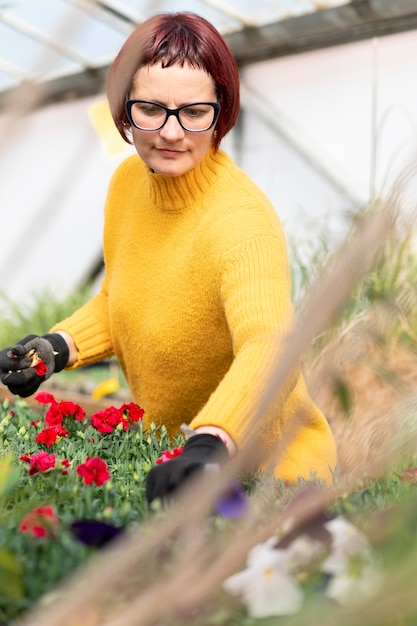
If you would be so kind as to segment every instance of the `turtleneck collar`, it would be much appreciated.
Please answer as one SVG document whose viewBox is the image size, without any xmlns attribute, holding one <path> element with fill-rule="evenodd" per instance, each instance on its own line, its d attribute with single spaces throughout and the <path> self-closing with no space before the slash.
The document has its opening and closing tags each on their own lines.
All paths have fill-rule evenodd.
<svg viewBox="0 0 417 626">
<path fill-rule="evenodd" d="M 151 202 L 160 210 L 167 212 L 182 212 L 190 206 L 198 202 L 201 197 L 212 187 L 217 172 L 219 168 L 228 158 L 221 150 L 214 152 L 211 148 L 207 153 L 202 162 L 194 168 L 179 176 L 172 177 L 153 173 L 151 169 L 147 167 Z"/>
</svg>

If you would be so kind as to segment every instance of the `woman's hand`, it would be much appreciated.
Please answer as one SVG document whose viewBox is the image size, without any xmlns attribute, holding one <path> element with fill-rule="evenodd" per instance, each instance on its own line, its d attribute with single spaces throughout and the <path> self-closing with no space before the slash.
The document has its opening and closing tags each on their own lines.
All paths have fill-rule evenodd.
<svg viewBox="0 0 417 626">
<path fill-rule="evenodd" d="M 155 466 L 149 471 L 146 481 L 146 497 L 149 504 L 156 499 L 165 499 L 170 497 L 189 480 L 189 478 L 199 472 L 203 471 L 207 465 L 220 465 L 226 462 L 229 456 L 226 446 L 220 438 L 211 434 L 203 433 L 191 436 L 185 444 L 181 455 L 171 460 Z"/>
<path fill-rule="evenodd" d="M 233 440 L 227 432 L 222 429 L 218 427 L 212 426 L 203 426 L 195 429 L 195 432 L 199 434 L 211 434 L 216 436 L 220 438 L 226 446 L 230 456 L 234 456 L 237 451 L 237 447 Z"/>
<path fill-rule="evenodd" d="M 62 370 L 68 362 L 69 352 L 68 346 L 62 336 L 52 332 L 43 336 L 29 335 L 16 344 L 0 351 L 0 381 L 9 388 L 11 393 L 24 397 L 30 396 L 38 389 L 40 385 L 54 373 Z"/>
</svg>

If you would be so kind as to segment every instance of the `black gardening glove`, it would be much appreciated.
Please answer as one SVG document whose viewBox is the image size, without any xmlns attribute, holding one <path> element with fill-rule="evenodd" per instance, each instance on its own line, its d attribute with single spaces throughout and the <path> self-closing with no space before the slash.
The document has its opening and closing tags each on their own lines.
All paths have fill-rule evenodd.
<svg viewBox="0 0 417 626">
<path fill-rule="evenodd" d="M 149 504 L 154 500 L 158 498 L 164 499 L 170 496 L 181 486 L 187 481 L 189 477 L 199 471 L 204 470 L 206 465 L 220 464 L 224 463 L 228 457 L 228 452 L 226 446 L 220 438 L 210 434 L 197 434 L 190 437 L 184 446 L 180 456 L 155 466 L 149 472 L 146 479 L 146 497 Z"/>
<path fill-rule="evenodd" d="M 56 333 L 41 336 L 35 335 L 29 335 L 14 345 L 0 351 L 0 381 L 8 387 L 11 393 L 23 397 L 27 397 L 33 394 L 43 382 L 49 378 L 53 373 L 61 371 L 67 364 L 69 357 L 69 348 L 62 336 Z"/>
</svg>

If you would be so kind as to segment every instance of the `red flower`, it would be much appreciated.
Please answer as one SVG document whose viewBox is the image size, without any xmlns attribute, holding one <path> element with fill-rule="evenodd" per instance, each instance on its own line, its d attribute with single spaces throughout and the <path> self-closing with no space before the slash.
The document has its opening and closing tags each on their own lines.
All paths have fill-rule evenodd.
<svg viewBox="0 0 417 626">
<path fill-rule="evenodd" d="M 63 417 L 74 417 L 78 421 L 82 421 L 85 416 L 85 411 L 79 404 L 72 402 L 67 401 L 63 401 L 58 403 L 58 407 Z"/>
<path fill-rule="evenodd" d="M 68 469 L 70 466 L 70 461 L 67 459 L 65 459 L 61 461 L 62 471 L 62 475 L 67 475 L 68 473 Z"/>
<path fill-rule="evenodd" d="M 112 406 L 105 409 L 101 410 L 97 412 L 91 416 L 91 422 L 93 427 L 98 431 L 102 433 L 110 433 L 114 431 L 118 424 L 127 420 L 124 420 L 121 410 Z"/>
<path fill-rule="evenodd" d="M 56 532 L 59 527 L 59 521 L 54 507 L 50 506 L 42 506 L 34 509 L 24 516 L 20 524 L 19 528 L 20 532 L 32 534 L 34 537 L 43 538 L 56 538 Z"/>
<path fill-rule="evenodd" d="M 29 473 L 31 476 L 39 472 L 46 472 L 51 469 L 55 469 L 56 459 L 56 454 L 49 454 L 43 451 L 41 451 L 31 456 L 26 453 L 18 459 L 30 464 Z"/>
<path fill-rule="evenodd" d="M 163 451 L 160 458 L 156 460 L 156 464 L 159 464 L 172 460 L 172 459 L 181 455 L 183 450 L 183 446 L 179 446 L 181 447 L 177 447 L 170 451 L 169 450 Z"/>
<path fill-rule="evenodd" d="M 123 404 L 119 409 L 113 406 L 104 409 L 97 412 L 91 416 L 91 422 L 93 427 L 98 431 L 102 433 L 111 433 L 121 424 L 124 431 L 128 430 L 130 423 L 137 422 L 142 419 L 144 412 L 139 406 L 132 402 Z"/>
<path fill-rule="evenodd" d="M 39 359 L 37 363 L 34 367 L 35 370 L 37 375 L 39 376 L 43 376 L 44 375 L 48 372 L 48 368 L 44 362 L 40 359 Z"/>
<path fill-rule="evenodd" d="M 64 417 L 74 417 L 78 421 L 84 420 L 85 415 L 85 411 L 79 404 L 65 401 L 59 402 L 54 401 L 49 408 L 45 416 L 45 422 L 50 426 L 61 425 L 63 421 Z"/>
<path fill-rule="evenodd" d="M 52 426 L 43 430 L 38 434 L 36 438 L 36 442 L 43 444 L 49 447 L 55 443 L 58 437 L 67 437 L 69 433 L 64 427 L 58 424 L 59 425 Z"/>
<path fill-rule="evenodd" d="M 59 407 L 59 403 L 53 402 L 47 411 L 45 415 L 44 421 L 50 426 L 61 425 L 64 417 Z"/>
<path fill-rule="evenodd" d="M 142 420 L 144 414 L 144 410 L 136 404 L 132 402 L 123 404 L 120 408 L 120 411 L 125 414 L 127 414 L 129 421 L 133 422 L 137 422 Z"/>
<path fill-rule="evenodd" d="M 83 477 L 85 485 L 90 485 L 93 481 L 98 486 L 103 485 L 110 477 L 107 465 L 103 460 L 98 457 L 87 457 L 85 463 L 77 466 L 77 474 Z"/>
<path fill-rule="evenodd" d="M 44 391 L 40 391 L 35 397 L 35 400 L 42 404 L 50 404 L 56 402 L 53 394 Z"/>
</svg>

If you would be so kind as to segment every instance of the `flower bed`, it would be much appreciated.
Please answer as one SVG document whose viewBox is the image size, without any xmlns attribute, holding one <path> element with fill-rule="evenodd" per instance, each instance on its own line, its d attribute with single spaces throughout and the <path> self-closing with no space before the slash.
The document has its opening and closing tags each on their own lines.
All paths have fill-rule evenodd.
<svg viewBox="0 0 417 626">
<path fill-rule="evenodd" d="M 0 430 L 2 437 L 2 450 L 0 470 L 0 496 L 2 503 L 0 534 L 0 623 L 6 623 L 21 612 L 86 559 L 94 548 L 102 546 L 121 529 L 141 520 L 148 512 L 144 496 L 146 471 L 172 447 L 165 429 L 144 433 L 141 422 L 143 411 L 133 403 L 102 409 L 88 417 L 80 404 L 65 401 L 57 402 L 52 394 L 43 392 L 37 395 L 38 411 L 18 399 L 13 405 L 6 399 L 0 407 Z M 179 438 L 175 447 L 182 445 Z"/>
<path fill-rule="evenodd" d="M 289 489 L 279 482 L 230 483 L 203 519 L 189 508 L 174 512 L 172 527 L 163 529 L 171 510 L 155 508 L 150 512 L 145 499 L 145 476 L 153 464 L 168 461 L 181 453 L 183 437 L 171 441 L 164 428 L 145 431 L 142 425 L 143 410 L 132 402 L 99 410 L 88 417 L 80 404 L 58 400 L 49 392 L 37 394 L 37 410 L 21 400 L 5 400 L 0 407 L 0 430 L 3 442 L 0 463 L 0 495 L 2 502 L 0 533 L 0 625 L 5 625 L 17 618 L 23 618 L 23 626 L 45 624 L 45 614 L 32 616 L 33 605 L 47 606 L 48 624 L 63 626 L 84 624 L 84 605 L 89 606 L 88 626 L 104 626 L 115 623 L 127 626 L 148 623 L 128 607 L 131 602 L 141 602 L 141 593 L 154 593 L 154 584 L 164 598 L 164 603 L 148 603 L 154 624 L 240 626 L 283 624 L 290 614 L 293 624 L 315 624 L 317 607 L 337 624 L 347 613 L 334 613 L 336 608 L 369 611 L 383 596 L 387 579 L 395 592 L 396 578 L 387 576 L 390 567 L 412 554 L 414 503 L 409 497 L 415 481 L 414 468 L 389 480 L 359 485 L 349 496 L 336 486 L 334 491 L 303 482 Z M 103 564 L 95 574 L 95 584 L 89 594 L 90 575 L 81 569 L 99 549 L 112 547 L 114 540 L 139 529 L 141 542 L 150 539 L 152 548 L 136 548 L 148 556 L 137 563 L 132 577 L 119 566 L 119 578 L 110 583 L 107 575 L 111 557 L 104 549 Z M 77 570 L 86 596 L 61 586 Z M 198 605 L 205 571 L 212 574 L 212 588 L 203 592 L 211 601 Z M 376 527 L 373 515 L 387 510 L 396 512 L 398 521 L 393 536 L 391 517 L 380 517 Z M 373 540 L 346 516 L 360 519 Z M 186 581 L 180 596 L 174 584 L 178 576 Z M 388 537 L 379 554 L 374 548 L 384 534 Z M 199 589 L 193 601 L 188 598 L 189 584 Z M 60 616 L 54 618 L 56 607 L 65 609 L 66 621 Z M 121 611 L 121 617 L 113 623 L 115 611 Z M 152 526 L 157 534 L 158 540 L 152 539 Z M 126 545 L 128 554 L 135 544 Z M 200 575 L 193 570 L 201 565 Z M 187 566 L 192 573 L 182 574 Z M 185 535 L 178 531 L 184 525 Z"/>
</svg>

